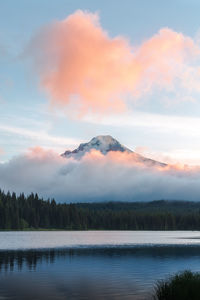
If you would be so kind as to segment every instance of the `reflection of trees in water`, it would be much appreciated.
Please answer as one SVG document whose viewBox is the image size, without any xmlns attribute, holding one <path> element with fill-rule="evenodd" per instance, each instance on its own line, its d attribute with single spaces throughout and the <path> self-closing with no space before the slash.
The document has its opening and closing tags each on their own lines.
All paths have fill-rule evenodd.
<svg viewBox="0 0 200 300">
<path fill-rule="evenodd" d="M 30 270 L 35 270 L 37 266 L 37 264 L 40 264 L 44 262 L 48 264 L 54 263 L 56 257 L 57 258 L 61 258 L 67 256 L 72 256 L 77 252 L 73 249 L 51 249 L 45 250 L 47 249 L 43 250 L 16 250 L 0 251 L 0 272 L 3 271 L 13 271 L 17 269 L 18 271 L 22 270 L 23 267 L 27 267 Z"/>
<path fill-rule="evenodd" d="M 152 258 L 173 258 L 197 256 L 200 258 L 200 246 L 187 246 L 178 245 L 174 246 L 148 246 L 122 247 L 99 247 L 85 248 L 55 249 L 33 250 L 20 250 L 0 251 L 0 272 L 14 271 L 15 270 L 20 271 L 24 266 L 30 270 L 35 270 L 38 264 L 45 262 L 46 264 L 50 264 L 54 263 L 56 259 L 68 257 L 85 256 L 104 256 L 111 257 L 116 256 L 121 257 L 126 256 Z"/>
<path fill-rule="evenodd" d="M 55 250 L 43 251 L 32 250 L 24 251 L 18 250 L 20 251 L 4 251 L 0 252 L 0 271 L 13 271 L 15 267 L 16 268 L 20 271 L 24 266 L 28 267 L 28 269 L 32 270 L 36 269 L 37 264 L 45 260 L 48 263 L 53 263 L 55 256 Z"/>
</svg>

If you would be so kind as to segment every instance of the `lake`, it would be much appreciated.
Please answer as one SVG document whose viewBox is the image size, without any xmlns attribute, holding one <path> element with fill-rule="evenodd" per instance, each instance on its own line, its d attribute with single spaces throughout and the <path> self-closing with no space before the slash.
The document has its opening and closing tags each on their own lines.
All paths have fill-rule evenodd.
<svg viewBox="0 0 200 300">
<path fill-rule="evenodd" d="M 200 232 L 194 231 L 98 231 L 50 231 L 10 232 L 0 232 L 0 299 L 18 299 L 22 300 L 35 299 L 151 299 L 156 281 L 165 278 L 175 272 L 187 269 L 194 271 L 200 271 Z"/>
</svg>

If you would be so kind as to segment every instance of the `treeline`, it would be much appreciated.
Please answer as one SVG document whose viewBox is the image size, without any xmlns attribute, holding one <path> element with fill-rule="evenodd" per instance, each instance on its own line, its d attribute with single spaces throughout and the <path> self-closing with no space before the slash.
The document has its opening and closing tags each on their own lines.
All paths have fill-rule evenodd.
<svg viewBox="0 0 200 300">
<path fill-rule="evenodd" d="M 200 230 L 200 202 L 170 201 L 154 201 L 145 203 L 137 202 L 115 202 L 72 204 L 64 204 L 56 203 L 54 199 L 45 201 L 36 194 L 31 194 L 28 196 L 21 194 L 17 197 L 15 193 L 5 193 L 0 190 L 0 230 L 45 229 L 87 230 L 89 229 L 104 230 Z"/>
</svg>

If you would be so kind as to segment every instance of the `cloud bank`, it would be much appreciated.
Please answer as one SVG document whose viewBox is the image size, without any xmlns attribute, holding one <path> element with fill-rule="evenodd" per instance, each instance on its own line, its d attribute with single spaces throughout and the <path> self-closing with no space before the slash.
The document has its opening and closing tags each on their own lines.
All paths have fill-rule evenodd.
<svg viewBox="0 0 200 300">
<path fill-rule="evenodd" d="M 156 90 L 165 90 L 171 92 L 177 89 L 177 86 L 189 93 L 194 90 L 199 92 L 200 67 L 194 65 L 194 61 L 200 58 L 200 50 L 197 45 L 191 38 L 167 28 L 160 29 L 158 33 L 146 40 L 140 45 L 132 45 L 125 37 L 119 36 L 113 38 L 102 28 L 97 14 L 86 12 L 80 10 L 61 21 L 57 21 L 41 29 L 39 33 L 33 38 L 29 46 L 28 50 L 39 77 L 41 87 L 48 93 L 52 105 L 64 108 L 80 117 L 93 112 L 101 114 L 112 112 L 121 112 L 127 109 L 128 103 L 124 100 L 128 98 L 135 101 L 145 95 L 150 95 Z M 184 94 L 185 100 L 191 97 Z"/>
<path fill-rule="evenodd" d="M 58 201 L 63 202 L 108 201 L 114 200 L 117 201 L 137 201 L 161 199 L 174 199 L 199 200 L 200 188 L 199 180 L 200 176 L 200 167 L 191 167 L 175 165 L 164 167 L 157 166 L 153 167 L 137 161 L 134 154 L 115 152 L 110 152 L 105 156 L 96 150 L 86 154 L 81 160 L 68 159 L 64 158 L 53 152 L 44 150 L 38 147 L 31 150 L 23 156 L 19 156 L 14 158 L 8 162 L 0 164 L 0 184 L 2 189 L 7 190 L 26 193 L 35 192 L 46 198 L 54 198 Z"/>
</svg>

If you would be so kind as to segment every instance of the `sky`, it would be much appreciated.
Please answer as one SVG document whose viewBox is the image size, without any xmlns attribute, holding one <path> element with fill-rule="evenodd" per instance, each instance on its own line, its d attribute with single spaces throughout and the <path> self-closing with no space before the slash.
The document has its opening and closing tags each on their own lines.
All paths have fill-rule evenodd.
<svg viewBox="0 0 200 300">
<path fill-rule="evenodd" d="M 34 146 L 39 146 L 62 153 L 65 149 L 73 149 L 81 142 L 88 141 L 94 136 L 102 134 L 110 134 L 128 147 L 145 155 L 168 162 L 172 161 L 193 164 L 200 164 L 200 93 L 198 85 L 199 75 L 199 53 L 194 53 L 199 51 L 200 25 L 198 12 L 200 8 L 199 1 L 154 1 L 93 1 L 61 0 L 57 1 L 37 0 L 30 1 L 22 0 L 15 1 L 9 0 L 0 0 L 0 7 L 0 153 L 0 161 L 6 161 Z M 104 77 L 104 82 L 97 78 L 96 86 L 90 96 L 82 93 L 81 97 L 94 97 L 95 99 L 83 102 L 83 108 L 71 108 L 67 99 L 63 100 L 60 107 L 58 97 L 52 101 L 53 84 L 48 87 L 41 83 L 48 71 L 51 53 L 47 54 L 48 50 L 43 45 L 46 34 L 50 49 L 53 42 L 52 32 L 57 30 L 62 21 L 76 14 L 78 10 L 86 14 L 92 14 L 98 19 L 100 34 L 107 35 L 108 48 L 105 53 L 112 51 L 112 42 L 117 38 L 121 44 L 121 51 L 119 60 L 135 54 L 147 42 L 158 35 L 160 30 L 169 30 L 168 35 L 172 34 L 172 39 L 181 34 L 183 39 L 189 39 L 194 45 L 188 46 L 195 49 L 186 49 L 187 53 L 177 65 L 181 73 L 173 74 L 174 70 L 164 70 L 166 62 L 158 62 L 156 73 L 142 74 L 145 78 L 140 80 L 138 87 L 134 88 L 135 82 L 134 76 L 121 83 L 123 75 L 123 62 L 118 64 L 116 59 L 111 68 L 112 75 L 116 71 L 115 77 L 103 70 L 106 66 L 106 57 L 101 72 Z M 77 76 L 77 69 L 73 74 L 74 64 L 73 60 L 69 71 L 60 76 L 67 76 L 63 84 L 67 88 L 70 75 Z M 176 68 L 177 58 L 184 49 L 177 49 L 177 53 L 172 54 L 172 68 Z M 159 44 L 152 51 L 147 60 L 159 57 Z M 111 81 L 114 86 L 120 87 L 104 93 L 106 81 Z M 111 106 L 106 99 L 110 91 L 117 94 Z M 147 49 L 142 49 L 138 56 L 140 63 L 148 48 L 146 44 Z M 47 65 L 40 69 L 37 64 L 40 59 Z M 100 61 L 89 64 L 98 70 Z M 171 59 L 171 53 L 162 53 L 166 56 L 166 61 Z M 186 76 L 179 81 L 179 77 L 184 71 Z M 165 80 L 163 72 L 172 77 Z M 160 78 L 162 82 L 156 86 L 153 81 L 158 81 Z M 167 33 L 163 31 L 163 39 L 167 38 Z M 103 45 L 99 45 L 99 52 L 103 51 Z M 69 98 L 74 93 L 73 89 L 68 94 Z M 83 47 L 87 47 L 86 43 L 83 39 Z M 148 81 L 148 76 L 156 78 Z M 90 61 L 90 52 L 86 60 Z M 70 84 L 75 84 L 76 77 Z M 59 44 L 60 49 L 66 46 Z M 68 57 L 69 61 L 74 58 Z M 97 56 L 102 54 L 97 52 Z M 124 110 L 121 106 L 126 106 Z M 65 60 L 64 55 L 61 59 Z"/>
<path fill-rule="evenodd" d="M 80 198 L 92 199 L 93 195 L 102 199 L 112 195 L 113 199 L 121 199 L 122 195 L 126 195 L 126 199 L 159 199 L 163 197 L 181 199 L 185 197 L 197 200 L 199 194 L 200 136 L 200 26 L 199 16 L 200 2 L 193 0 L 175 0 L 171 1 L 147 0 L 104 1 L 82 0 L 28 0 L 0 0 L 0 181 L 3 188 L 18 191 L 39 191 L 46 197 L 56 196 L 63 200 L 67 189 L 72 200 Z M 145 166 L 139 167 L 132 157 L 126 155 L 117 157 L 110 155 L 103 157 L 99 154 L 92 153 L 79 162 L 69 160 L 64 162 L 58 155 L 69 149 L 74 149 L 82 142 L 87 142 L 97 135 L 111 135 L 121 143 L 141 155 L 173 165 L 165 170 L 150 170 Z M 130 194 L 134 186 L 136 195 Z M 187 189 L 192 186 L 192 196 Z M 19 178 L 15 170 L 20 170 Z M 41 177 L 37 178 L 39 169 Z"/>
</svg>

